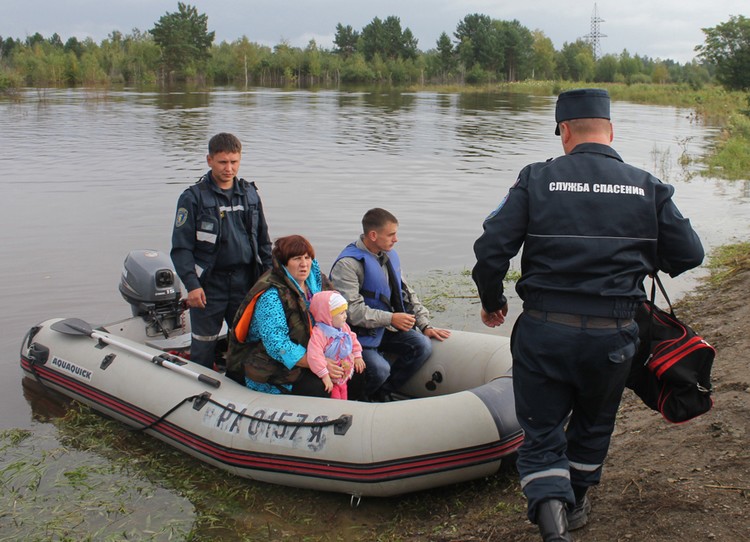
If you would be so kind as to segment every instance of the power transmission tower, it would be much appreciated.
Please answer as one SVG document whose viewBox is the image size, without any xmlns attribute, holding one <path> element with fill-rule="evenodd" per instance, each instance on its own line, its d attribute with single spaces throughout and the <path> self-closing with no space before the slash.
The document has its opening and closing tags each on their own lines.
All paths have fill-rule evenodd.
<svg viewBox="0 0 750 542">
<path fill-rule="evenodd" d="M 608 37 L 600 32 L 600 23 L 605 22 L 602 18 L 599 17 L 596 3 L 595 2 L 591 22 L 590 33 L 583 37 L 591 44 L 594 58 L 596 60 L 601 57 L 601 51 L 600 38 Z"/>
</svg>

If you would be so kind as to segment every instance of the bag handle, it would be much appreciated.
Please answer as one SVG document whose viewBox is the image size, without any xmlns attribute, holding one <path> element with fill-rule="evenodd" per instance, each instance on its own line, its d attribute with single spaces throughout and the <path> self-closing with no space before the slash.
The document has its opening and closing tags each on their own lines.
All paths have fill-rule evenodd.
<svg viewBox="0 0 750 542">
<path fill-rule="evenodd" d="M 649 310 L 648 333 L 647 338 L 650 345 L 653 335 L 653 330 L 654 314 L 656 305 L 655 301 L 656 295 L 656 290 L 657 286 L 669 307 L 669 311 L 671 316 L 676 319 L 673 307 L 665 288 L 658 275 L 657 270 L 651 275 L 652 281 L 650 299 Z M 648 357 L 646 361 L 644 364 L 648 362 Z"/>
<path fill-rule="evenodd" d="M 657 273 L 656 270 L 652 276 L 652 281 L 651 296 L 650 300 L 653 308 L 655 301 L 655 293 L 657 284 L 662 295 L 669 306 L 670 314 L 675 317 L 674 310 L 671 302 L 665 288 L 658 275 L 658 271 Z"/>
</svg>

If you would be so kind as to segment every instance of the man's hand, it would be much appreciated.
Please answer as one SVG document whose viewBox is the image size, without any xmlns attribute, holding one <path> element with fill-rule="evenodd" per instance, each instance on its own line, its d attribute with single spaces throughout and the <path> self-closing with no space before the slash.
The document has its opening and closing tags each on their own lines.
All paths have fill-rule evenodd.
<svg viewBox="0 0 750 542">
<path fill-rule="evenodd" d="M 187 302 L 187 306 L 190 308 L 205 308 L 206 304 L 206 298 L 204 290 L 202 288 L 199 288 L 192 290 L 188 293 Z"/>
<path fill-rule="evenodd" d="M 450 337 L 451 333 L 449 330 L 430 327 L 424 328 L 423 334 L 428 337 L 435 339 L 441 342 Z"/>
<path fill-rule="evenodd" d="M 488 313 L 483 307 L 481 310 L 481 317 L 482 321 L 486 326 L 491 327 L 496 327 L 504 323 L 508 310 L 507 302 L 500 310 Z"/>
<path fill-rule="evenodd" d="M 413 328 L 416 322 L 414 315 L 407 313 L 398 312 L 400 313 L 393 313 L 391 319 L 391 325 L 400 331 L 408 331 Z"/>
</svg>

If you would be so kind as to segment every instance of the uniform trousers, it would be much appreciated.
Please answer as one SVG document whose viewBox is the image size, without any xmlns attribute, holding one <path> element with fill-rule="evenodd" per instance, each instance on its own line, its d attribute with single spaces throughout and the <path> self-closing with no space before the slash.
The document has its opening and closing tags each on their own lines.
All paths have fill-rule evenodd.
<svg viewBox="0 0 750 542">
<path fill-rule="evenodd" d="M 392 392 L 397 390 L 419 370 L 429 357 L 432 352 L 432 346 L 430 339 L 414 328 L 405 332 L 401 331 L 393 332 L 386 330 L 380 344 L 377 348 L 363 348 L 362 357 L 366 365 L 365 370 L 366 379 L 365 388 L 365 394 L 370 396 L 384 386 L 384 391 Z M 391 354 L 394 358 L 391 364 L 383 355 Z"/>
<path fill-rule="evenodd" d="M 546 314 L 555 315 L 560 313 L 538 313 L 542 317 L 533 317 L 526 311 L 519 316 L 512 334 L 513 380 L 516 414 L 525 434 L 517 462 L 522 488 L 528 503 L 528 518 L 535 523 L 538 504 L 554 498 L 575 506 L 575 499 L 572 486 L 588 487 L 599 483 L 631 361 L 638 347 L 638 327 L 632 320 L 595 319 L 598 323 L 610 321 L 611 325 L 604 327 L 586 326 L 586 318 L 575 315 L 562 315 L 570 318 L 547 319 Z"/>
<path fill-rule="evenodd" d="M 257 278 L 246 266 L 230 271 L 214 271 L 204 280 L 203 288 L 207 299 L 205 308 L 190 308 L 191 334 L 191 360 L 206 367 L 213 367 L 216 356 L 216 346 L 223 322 L 231 327 L 235 315 L 245 296 Z"/>
</svg>

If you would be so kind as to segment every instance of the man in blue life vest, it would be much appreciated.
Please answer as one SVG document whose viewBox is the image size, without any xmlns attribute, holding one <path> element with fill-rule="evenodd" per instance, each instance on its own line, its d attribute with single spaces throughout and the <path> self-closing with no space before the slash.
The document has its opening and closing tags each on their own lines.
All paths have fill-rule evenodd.
<svg viewBox="0 0 750 542">
<path fill-rule="evenodd" d="M 638 330 L 633 318 L 637 305 L 647 297 L 642 283 L 647 274 L 660 270 L 674 276 L 701 264 L 705 252 L 688 219 L 684 218 L 671 199 L 675 189 L 643 170 L 627 165 L 609 145 L 613 139 L 609 94 L 603 89 L 579 89 L 561 93 L 556 103 L 556 135 L 560 136 L 565 156 L 526 166 L 500 205 L 484 222 L 484 232 L 474 245 L 477 262 L 472 273 L 482 302 L 481 319 L 490 328 L 502 324 L 508 311 L 502 283 L 512 259 L 522 247 L 521 276 L 515 288 L 523 301 L 523 310 L 513 329 L 511 343 L 516 414 L 526 435 L 517 462 L 522 488 L 528 500 L 528 519 L 537 524 L 545 542 L 572 540 L 569 531 L 585 526 L 591 506 L 587 488 L 599 484 L 624 386 L 638 342 Z"/>
<path fill-rule="evenodd" d="M 176 216 L 173 229 L 171 257 L 177 272 L 188 292 L 187 304 L 190 309 L 192 337 L 190 356 L 192 360 L 206 367 L 214 367 L 216 344 L 224 321 L 230 325 L 245 295 L 263 271 L 271 267 L 271 244 L 260 198 L 254 183 L 237 178 L 242 148 L 238 138 L 229 133 L 219 133 L 211 138 L 208 145 L 207 163 L 210 169 L 198 182 L 184 191 L 178 200 Z"/>
<path fill-rule="evenodd" d="M 334 263 L 330 275 L 332 283 L 348 302 L 349 308 L 348 322 L 357 335 L 363 349 L 362 357 L 365 363 L 365 393 L 374 400 L 383 400 L 400 387 L 419 370 L 432 352 L 431 338 L 441 341 L 450 336 L 450 331 L 430 326 L 429 314 L 414 292 L 402 279 L 399 256 L 393 248 L 397 241 L 398 221 L 394 215 L 384 209 L 374 208 L 366 212 L 362 220 L 363 233 L 357 241 L 346 246 Z M 382 354 L 392 354 L 395 358 L 391 364 Z"/>
</svg>

